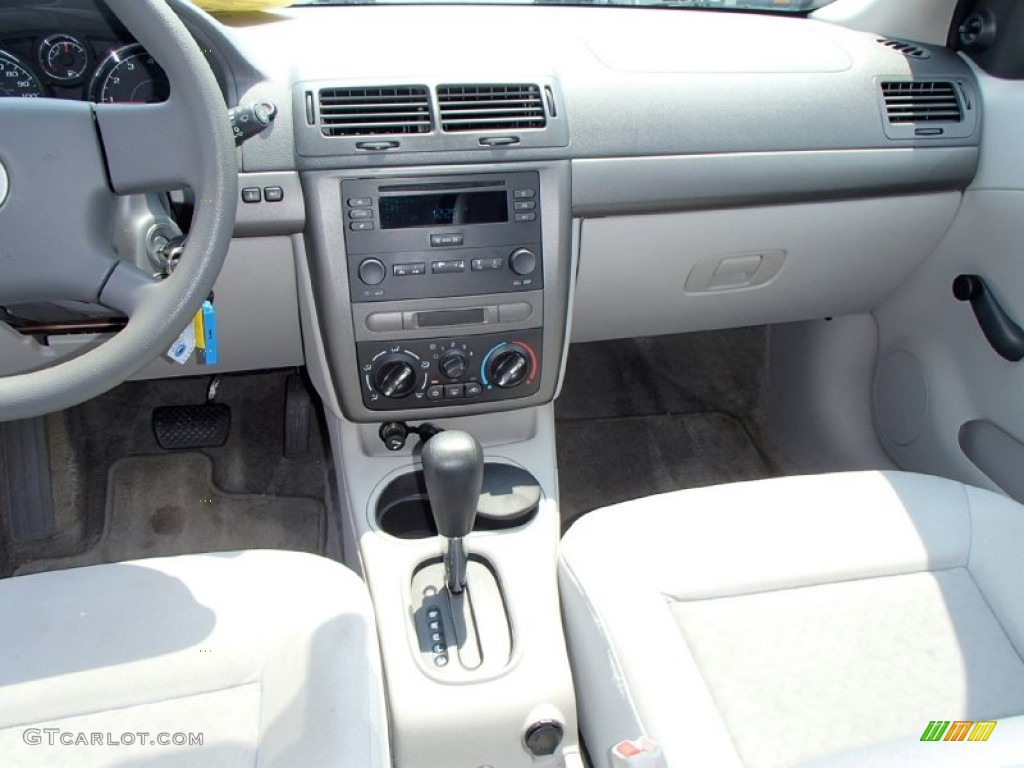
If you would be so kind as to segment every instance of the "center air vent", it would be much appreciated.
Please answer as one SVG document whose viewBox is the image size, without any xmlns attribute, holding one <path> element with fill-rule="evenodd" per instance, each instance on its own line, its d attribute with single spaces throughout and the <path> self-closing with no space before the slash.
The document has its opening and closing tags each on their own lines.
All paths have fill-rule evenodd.
<svg viewBox="0 0 1024 768">
<path fill-rule="evenodd" d="M 905 41 L 892 39 L 880 38 L 876 41 L 884 46 L 896 51 L 909 58 L 920 59 L 927 59 L 931 57 L 931 52 L 919 45 Z"/>
<path fill-rule="evenodd" d="M 500 131 L 543 128 L 547 125 L 541 89 L 535 84 L 472 85 L 438 85 L 437 93 L 441 124 L 443 132 L 490 131 Z"/>
<path fill-rule="evenodd" d="M 431 129 L 431 119 L 428 89 L 424 86 L 387 86 L 383 87 L 343 87 L 323 88 L 319 92 L 320 131 L 327 137 L 350 136 L 369 136 L 428 133 Z"/>
<path fill-rule="evenodd" d="M 882 91 L 888 123 L 896 125 L 914 123 L 945 122 L 960 123 L 963 119 L 962 109 L 954 83 L 945 81 L 894 81 L 881 83 Z"/>
</svg>

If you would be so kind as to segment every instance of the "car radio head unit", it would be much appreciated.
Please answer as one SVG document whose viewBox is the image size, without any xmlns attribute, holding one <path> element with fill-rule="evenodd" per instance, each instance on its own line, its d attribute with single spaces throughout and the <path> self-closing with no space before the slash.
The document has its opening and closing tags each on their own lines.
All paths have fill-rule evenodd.
<svg viewBox="0 0 1024 768">
<path fill-rule="evenodd" d="M 342 180 L 342 203 L 351 297 L 353 302 L 377 302 L 467 296 L 537 290 L 543 287 L 539 174 L 534 171 L 505 173 L 394 178 L 350 179 Z"/>
</svg>

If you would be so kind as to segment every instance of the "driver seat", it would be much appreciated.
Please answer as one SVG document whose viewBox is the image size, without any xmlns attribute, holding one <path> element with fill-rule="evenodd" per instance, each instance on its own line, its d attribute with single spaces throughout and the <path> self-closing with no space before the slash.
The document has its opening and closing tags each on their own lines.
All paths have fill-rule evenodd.
<svg viewBox="0 0 1024 768">
<path fill-rule="evenodd" d="M 772 768 L 779 766 L 1003 768 L 1024 763 L 1024 506 L 998 494 L 935 477 L 901 472 L 855 472 L 749 482 L 668 493 L 588 513 L 563 538 L 560 565 L 562 600 L 583 735 L 596 768 L 610 768 L 612 745 L 645 736 L 659 744 L 669 767 Z"/>
<path fill-rule="evenodd" d="M 285 551 L 242 551 L 141 560 L 15 577 L 0 582 L 0 753 L 6 766 L 271 766 L 390 766 L 388 731 L 379 651 L 371 603 L 364 583 L 346 567 L 319 556 Z"/>
</svg>

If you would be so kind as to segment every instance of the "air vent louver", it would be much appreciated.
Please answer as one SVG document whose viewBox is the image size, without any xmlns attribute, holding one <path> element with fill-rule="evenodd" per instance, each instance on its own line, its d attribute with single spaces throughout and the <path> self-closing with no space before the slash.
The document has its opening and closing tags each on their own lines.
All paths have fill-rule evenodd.
<svg viewBox="0 0 1024 768">
<path fill-rule="evenodd" d="M 547 124 L 540 87 L 532 84 L 474 85 L 439 85 L 437 91 L 441 124 L 443 132 L 498 131 L 544 128 Z"/>
<path fill-rule="evenodd" d="M 383 87 L 344 87 L 324 88 L 319 91 L 319 107 L 321 132 L 327 137 L 350 136 L 369 136 L 428 133 L 431 129 L 431 119 L 428 89 L 424 86 L 387 86 Z"/>
<path fill-rule="evenodd" d="M 891 49 L 896 51 L 909 58 L 920 59 L 927 59 L 931 57 L 931 52 L 920 46 L 906 41 L 882 38 L 878 38 L 877 42 Z"/>
<path fill-rule="evenodd" d="M 960 101 L 953 83 L 944 81 L 895 81 L 881 83 L 887 118 L 890 124 L 926 123 L 931 122 L 961 122 L 963 118 Z"/>
</svg>

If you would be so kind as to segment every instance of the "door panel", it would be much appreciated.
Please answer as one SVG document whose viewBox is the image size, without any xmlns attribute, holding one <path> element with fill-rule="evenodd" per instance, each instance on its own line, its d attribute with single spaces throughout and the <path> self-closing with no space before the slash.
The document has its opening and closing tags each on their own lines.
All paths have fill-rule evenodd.
<svg viewBox="0 0 1024 768">
<path fill-rule="evenodd" d="M 874 385 L 874 415 L 882 444 L 895 461 L 904 468 L 950 476 L 987 487 L 998 488 L 1019 497 L 1024 490 L 1008 480 L 1007 456 L 1017 453 L 1024 457 L 1024 362 L 1010 362 L 999 356 L 987 342 L 969 304 L 955 300 L 950 286 L 959 273 L 983 275 L 999 303 L 1011 317 L 1024 324 L 1024 100 L 1024 82 L 1001 80 L 977 73 L 985 108 L 980 171 L 965 195 L 952 227 L 932 255 L 875 314 L 879 325 L 880 345 Z"/>
</svg>

